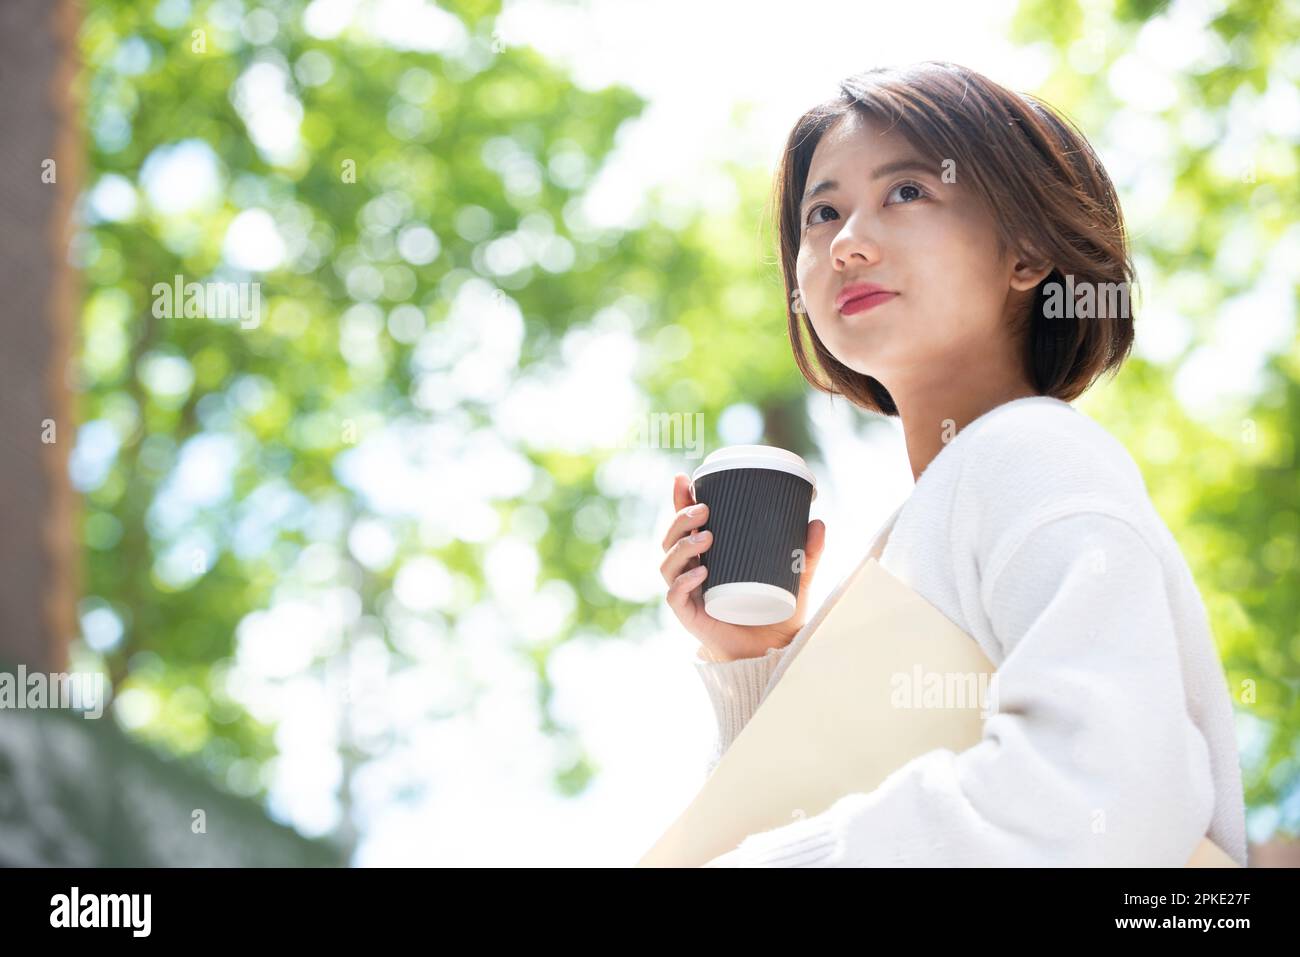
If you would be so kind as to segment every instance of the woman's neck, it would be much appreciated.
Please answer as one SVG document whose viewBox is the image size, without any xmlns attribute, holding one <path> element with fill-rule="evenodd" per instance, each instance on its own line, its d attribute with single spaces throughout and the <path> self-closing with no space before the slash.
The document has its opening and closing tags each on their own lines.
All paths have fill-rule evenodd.
<svg viewBox="0 0 1300 957">
<path fill-rule="evenodd" d="M 902 421 L 909 460 L 915 482 L 942 449 L 958 432 L 984 413 L 1014 399 L 1042 394 L 1022 379 L 988 378 L 981 381 L 957 379 L 946 382 L 933 382 L 924 387 L 905 390 L 901 396 L 890 389 Z"/>
</svg>

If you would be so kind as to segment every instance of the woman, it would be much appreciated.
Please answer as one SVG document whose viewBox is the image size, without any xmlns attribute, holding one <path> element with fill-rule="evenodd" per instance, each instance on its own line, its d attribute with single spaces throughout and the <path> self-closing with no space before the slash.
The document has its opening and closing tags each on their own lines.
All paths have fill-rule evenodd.
<svg viewBox="0 0 1300 957">
<path fill-rule="evenodd" d="M 1229 695 L 1198 591 L 1177 544 L 1150 503 L 1140 471 L 1118 440 L 1069 404 L 1105 372 L 1117 372 L 1134 340 L 1128 293 L 1132 270 L 1120 207 L 1110 180 L 1083 135 L 1044 105 L 952 63 L 925 63 L 904 69 L 871 70 L 843 82 L 839 97 L 804 114 L 789 135 L 775 193 L 790 338 L 798 367 L 813 386 L 876 413 L 900 417 L 916 486 L 864 550 L 974 638 L 998 670 L 998 712 L 986 720 L 982 742 L 962 753 L 934 749 L 899 768 L 872 792 L 848 794 L 822 813 L 748 838 L 714 865 L 953 866 L 1184 865 L 1206 835 L 1244 867 L 1246 851 L 1242 789 Z M 796 614 L 780 625 L 745 628 L 710 619 L 703 609 L 707 509 L 692 502 L 686 476 L 675 477 L 675 518 L 664 540 L 667 603 L 701 646 L 698 665 L 718 718 L 717 762 L 844 586 L 806 623 L 806 595 L 826 538 L 823 522 L 811 521 Z"/>
</svg>

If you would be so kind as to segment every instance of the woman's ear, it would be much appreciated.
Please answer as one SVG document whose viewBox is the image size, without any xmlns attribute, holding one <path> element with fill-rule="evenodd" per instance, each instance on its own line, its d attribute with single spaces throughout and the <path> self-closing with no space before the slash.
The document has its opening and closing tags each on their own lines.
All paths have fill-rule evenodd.
<svg viewBox="0 0 1300 957">
<path fill-rule="evenodd" d="M 1018 291 L 1025 291 L 1035 289 L 1041 281 L 1050 274 L 1054 268 L 1052 264 L 1039 254 L 1032 247 L 1015 255 L 1010 283 L 1012 288 Z"/>
</svg>

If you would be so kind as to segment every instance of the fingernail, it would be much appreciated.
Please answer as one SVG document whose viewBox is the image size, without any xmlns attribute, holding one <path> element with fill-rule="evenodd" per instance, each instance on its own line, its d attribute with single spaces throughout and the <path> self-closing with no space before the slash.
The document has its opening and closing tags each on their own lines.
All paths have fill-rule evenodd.
<svg viewBox="0 0 1300 957">
<path fill-rule="evenodd" d="M 704 541 L 704 532 L 697 530 L 693 530 L 689 536 L 690 542 L 697 543 Z"/>
<path fill-rule="evenodd" d="M 704 514 L 706 508 L 703 504 L 698 504 L 687 509 L 687 514 L 694 518 Z"/>
<path fill-rule="evenodd" d="M 705 571 L 705 566 L 700 565 L 697 566 L 688 573 L 691 577 L 696 578 L 702 577 Z"/>
</svg>

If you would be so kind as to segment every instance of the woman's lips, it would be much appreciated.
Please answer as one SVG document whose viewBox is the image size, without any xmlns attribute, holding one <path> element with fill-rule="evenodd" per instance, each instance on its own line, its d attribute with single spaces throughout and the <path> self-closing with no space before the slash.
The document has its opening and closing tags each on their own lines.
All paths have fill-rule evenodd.
<svg viewBox="0 0 1300 957">
<path fill-rule="evenodd" d="M 847 316 L 866 311 L 895 298 L 899 294 L 890 292 L 875 292 L 846 301 L 840 309 L 842 315 Z"/>
</svg>

